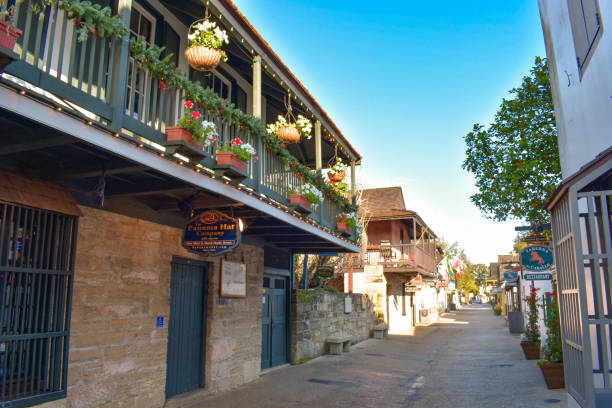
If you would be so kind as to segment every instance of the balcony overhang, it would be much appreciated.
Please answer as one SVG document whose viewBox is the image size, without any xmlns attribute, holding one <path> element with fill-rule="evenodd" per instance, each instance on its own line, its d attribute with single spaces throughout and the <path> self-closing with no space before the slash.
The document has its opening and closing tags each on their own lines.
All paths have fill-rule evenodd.
<svg viewBox="0 0 612 408">
<path fill-rule="evenodd" d="M 65 185 L 83 199 L 93 189 L 104 172 L 106 182 L 105 209 L 178 227 L 184 226 L 185 218 L 180 211 L 180 204 L 189 201 L 195 210 L 213 208 L 245 220 L 247 227 L 243 236 L 295 252 L 308 253 L 333 252 L 359 252 L 360 248 L 353 242 L 337 235 L 306 217 L 299 218 L 282 205 L 245 188 L 236 187 L 225 180 L 205 175 L 123 137 L 115 137 L 107 130 L 90 125 L 80 117 L 69 115 L 36 98 L 21 95 L 13 89 L 0 85 L 0 127 L 14 131 L 3 131 L 0 147 L 0 163 L 5 167 Z"/>
</svg>

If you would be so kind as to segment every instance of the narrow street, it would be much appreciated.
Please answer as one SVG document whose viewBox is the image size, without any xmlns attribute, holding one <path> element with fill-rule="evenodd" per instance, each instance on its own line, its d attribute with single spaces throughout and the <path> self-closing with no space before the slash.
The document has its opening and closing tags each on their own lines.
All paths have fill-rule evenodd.
<svg viewBox="0 0 612 408">
<path fill-rule="evenodd" d="M 519 346 L 520 336 L 509 334 L 502 317 L 494 316 L 489 305 L 464 306 L 460 311 L 445 314 L 438 323 L 425 327 L 418 327 L 415 336 L 391 336 L 386 340 L 369 340 L 355 345 L 350 353 L 339 356 L 324 356 L 299 366 L 282 367 L 266 374 L 258 381 L 233 391 L 184 406 L 193 407 L 237 408 L 242 407 L 355 407 L 421 407 L 425 408 L 462 407 L 566 407 L 566 390 L 547 390 L 535 361 L 526 361 Z"/>
</svg>

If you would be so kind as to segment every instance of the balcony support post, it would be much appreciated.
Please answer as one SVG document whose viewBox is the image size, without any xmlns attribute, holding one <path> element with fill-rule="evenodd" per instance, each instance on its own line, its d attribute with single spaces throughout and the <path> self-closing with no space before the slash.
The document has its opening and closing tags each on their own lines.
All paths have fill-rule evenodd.
<svg viewBox="0 0 612 408">
<path fill-rule="evenodd" d="M 318 119 L 315 122 L 315 160 L 316 170 L 319 171 L 322 169 L 322 161 L 321 128 L 321 123 Z"/>
<path fill-rule="evenodd" d="M 355 166 L 355 162 L 353 159 L 351 162 L 351 189 L 352 203 L 356 205 L 356 181 Z"/>
<path fill-rule="evenodd" d="M 253 56 L 253 71 L 252 108 L 253 116 L 261 119 L 262 113 L 262 87 L 261 56 Z M 263 145 L 261 137 L 258 136 L 256 140 L 256 149 L 260 157 L 256 163 L 253 163 L 253 174 L 255 181 L 256 191 L 260 193 L 260 187 L 262 183 L 262 170 L 263 166 L 262 163 L 264 158 L 263 153 Z"/>
<path fill-rule="evenodd" d="M 114 47 L 113 66 L 113 73 L 111 87 L 110 105 L 114 108 L 112 119 L 112 129 L 116 132 L 121 132 L 122 126 L 122 116 L 123 118 L 126 103 L 130 50 L 129 44 L 130 40 L 129 35 L 115 41 L 118 46 Z M 121 18 L 122 25 L 129 30 L 132 5 L 132 0 L 119 0 L 118 11 Z"/>
</svg>

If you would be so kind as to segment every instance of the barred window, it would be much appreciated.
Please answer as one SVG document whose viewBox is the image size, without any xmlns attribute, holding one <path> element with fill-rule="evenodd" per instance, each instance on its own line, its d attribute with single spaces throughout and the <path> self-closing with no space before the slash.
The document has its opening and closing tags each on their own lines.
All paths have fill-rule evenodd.
<svg viewBox="0 0 612 408">
<path fill-rule="evenodd" d="M 24 407 L 66 397 L 70 317 L 77 224 L 77 217 L 33 208 L 0 202 L 0 292 L 2 296 L 0 312 L 0 406 L 5 407 Z"/>
</svg>

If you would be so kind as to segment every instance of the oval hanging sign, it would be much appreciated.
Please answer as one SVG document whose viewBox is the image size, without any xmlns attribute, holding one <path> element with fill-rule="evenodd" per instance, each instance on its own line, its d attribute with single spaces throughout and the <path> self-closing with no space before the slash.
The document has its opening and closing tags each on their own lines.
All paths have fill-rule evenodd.
<svg viewBox="0 0 612 408">
<path fill-rule="evenodd" d="M 332 265 L 322 265 L 318 266 L 316 271 L 315 274 L 323 278 L 329 278 L 333 276 L 334 274 L 335 267 Z"/>
<path fill-rule="evenodd" d="M 218 255 L 236 248 L 241 242 L 241 235 L 237 220 L 220 212 L 211 210 L 202 213 L 187 223 L 183 236 L 183 246 L 190 251 L 204 255 Z"/>
<path fill-rule="evenodd" d="M 554 263 L 552 250 L 548 246 L 540 245 L 534 245 L 525 248 L 521 253 L 521 263 L 523 268 L 532 271 L 543 271 L 549 269 Z"/>
</svg>

